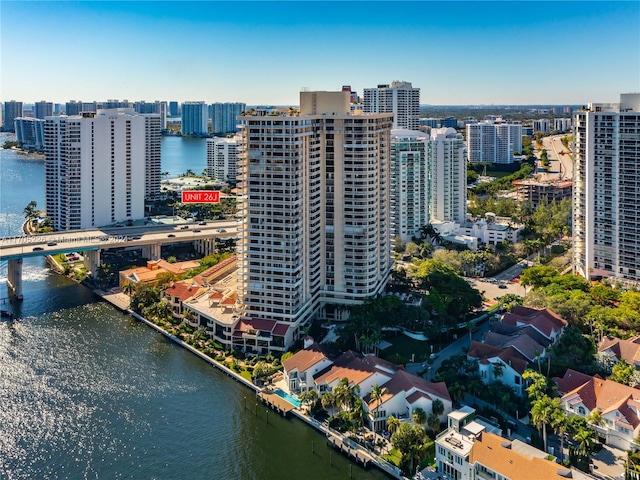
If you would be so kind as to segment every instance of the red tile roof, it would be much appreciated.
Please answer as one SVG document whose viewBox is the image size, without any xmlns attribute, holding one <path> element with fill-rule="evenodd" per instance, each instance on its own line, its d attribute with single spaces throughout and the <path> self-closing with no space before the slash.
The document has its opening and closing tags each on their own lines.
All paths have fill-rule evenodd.
<svg viewBox="0 0 640 480">
<path fill-rule="evenodd" d="M 567 322 L 556 314 L 547 309 L 538 310 L 522 306 L 515 306 L 510 312 L 504 315 L 502 321 L 509 325 L 530 325 L 534 326 L 542 333 L 549 338 L 554 331 L 558 332 L 568 324 Z"/>
<path fill-rule="evenodd" d="M 283 364 L 285 371 L 289 372 L 295 369 L 300 373 L 304 372 L 322 360 L 329 360 L 318 343 L 314 342 L 309 348 L 300 351 L 284 361 Z"/>
<path fill-rule="evenodd" d="M 567 369 L 563 377 L 554 377 L 552 380 L 556 383 L 558 391 L 561 395 L 563 395 L 583 385 L 587 382 L 591 380 L 592 377 L 586 374 L 577 371 L 572 369 Z"/>
<path fill-rule="evenodd" d="M 201 287 L 192 285 L 191 281 L 185 281 L 183 282 L 176 282 L 171 285 L 165 289 L 165 295 L 169 295 L 174 298 L 178 298 L 182 303 L 195 295 L 200 291 L 201 291 Z"/>
<path fill-rule="evenodd" d="M 601 352 L 609 351 L 614 354 L 618 360 L 623 359 L 628 363 L 633 365 L 635 363 L 640 362 L 640 337 L 637 336 L 627 340 L 625 340 L 610 336 L 606 336 L 601 341 L 598 347 L 598 351 Z"/>
</svg>

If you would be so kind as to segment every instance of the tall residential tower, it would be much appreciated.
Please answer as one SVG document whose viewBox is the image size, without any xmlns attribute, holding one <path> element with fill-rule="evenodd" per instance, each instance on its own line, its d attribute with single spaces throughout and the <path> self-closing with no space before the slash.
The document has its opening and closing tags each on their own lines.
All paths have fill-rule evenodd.
<svg viewBox="0 0 640 480">
<path fill-rule="evenodd" d="M 390 270 L 389 169 L 391 114 L 350 114 L 349 92 L 300 92 L 300 115 L 261 116 L 247 115 L 241 117 L 243 145 L 239 169 L 243 216 L 239 246 L 239 308 L 245 316 L 272 319 L 290 323 L 295 330 L 294 337 L 302 336 L 302 327 L 316 316 L 339 319 L 348 306 L 384 291 Z"/>
<path fill-rule="evenodd" d="M 618 104 L 589 104 L 588 108 L 575 114 L 573 133 L 574 172 L 573 193 L 573 260 L 575 272 L 587 278 L 610 277 L 640 282 L 640 94 L 622 94 Z"/>
<path fill-rule="evenodd" d="M 419 123 L 420 111 L 420 89 L 412 87 L 411 82 L 395 81 L 390 85 L 378 85 L 377 88 L 364 88 L 364 112 L 389 113 L 394 113 L 393 126 L 394 129 L 409 129 L 418 130 L 420 125 Z"/>
<path fill-rule="evenodd" d="M 159 191 L 160 175 L 160 115 L 138 115 L 131 109 L 102 109 L 95 113 L 85 113 L 81 116 L 65 116 L 47 117 L 45 121 L 45 164 L 46 210 L 56 230 L 70 230 L 91 228 L 144 217 L 144 206 L 145 194 L 152 196 L 153 191 Z"/>
</svg>

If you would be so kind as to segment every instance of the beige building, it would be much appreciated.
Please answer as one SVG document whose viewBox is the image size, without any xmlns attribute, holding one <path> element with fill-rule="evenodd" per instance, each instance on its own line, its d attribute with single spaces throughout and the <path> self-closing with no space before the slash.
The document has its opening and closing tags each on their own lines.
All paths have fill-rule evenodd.
<svg viewBox="0 0 640 480">
<path fill-rule="evenodd" d="M 391 114 L 350 112 L 349 92 L 305 92 L 300 94 L 300 113 L 265 114 L 261 112 L 240 117 L 242 143 L 238 168 L 242 223 L 240 227 L 238 305 L 242 315 L 276 320 L 290 324 L 294 331 L 294 339 L 301 336 L 302 327 L 317 315 L 338 319 L 343 310 L 333 306 L 355 304 L 384 290 L 390 269 L 389 173 Z"/>
</svg>

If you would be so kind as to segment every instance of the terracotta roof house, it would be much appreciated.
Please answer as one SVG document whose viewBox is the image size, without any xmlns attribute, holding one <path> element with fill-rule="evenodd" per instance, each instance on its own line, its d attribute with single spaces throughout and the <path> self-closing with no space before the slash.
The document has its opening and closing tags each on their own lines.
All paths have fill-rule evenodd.
<svg viewBox="0 0 640 480">
<path fill-rule="evenodd" d="M 604 424 L 600 426 L 594 426 L 600 435 L 604 436 L 607 444 L 627 451 L 635 445 L 634 440 L 640 432 L 640 390 L 616 382 L 595 377 L 591 377 L 589 381 L 562 396 L 562 404 L 565 411 L 568 415 L 577 415 L 586 417 L 595 410 L 599 410 Z"/>
<path fill-rule="evenodd" d="M 333 363 L 331 358 L 317 342 L 313 342 L 306 348 L 298 352 L 283 362 L 284 377 L 290 391 L 294 393 L 300 393 L 315 388 L 314 375 L 330 366 Z"/>
<path fill-rule="evenodd" d="M 372 355 L 362 355 L 352 351 L 345 352 L 333 360 L 316 342 L 309 342 L 304 350 L 299 351 L 283 363 L 285 380 L 291 391 L 295 393 L 313 388 L 317 390 L 321 395 L 332 390 L 345 378 L 353 385 L 358 385 L 372 429 L 379 430 L 386 429 L 386 419 L 393 414 L 398 418 L 411 418 L 414 409 L 420 407 L 428 414 L 432 412 L 432 404 L 437 399 L 443 402 L 445 415 L 452 409 L 452 401 L 444 382 L 432 383 L 404 371 L 402 367 Z M 387 390 L 379 401 L 372 399 L 370 393 L 376 384 Z"/>
<path fill-rule="evenodd" d="M 613 361 L 625 360 L 629 365 L 633 365 L 636 369 L 640 369 L 640 335 L 627 340 L 624 340 L 616 337 L 608 336 L 603 337 L 598 346 L 598 351 L 611 357 Z"/>
<path fill-rule="evenodd" d="M 575 480 L 584 480 L 594 478 L 577 470 L 567 468 L 548 459 L 548 454 L 519 440 L 510 440 L 489 431 L 485 425 L 475 420 L 475 410 L 467 408 L 451 412 L 448 421 L 449 428 L 436 437 L 436 473 L 444 475 L 444 478 L 454 478 L 459 480 L 488 479 L 500 478 L 518 480 L 564 480 L 568 478 Z"/>
<path fill-rule="evenodd" d="M 563 377 L 556 377 L 552 378 L 557 387 L 557 391 L 561 396 L 583 385 L 589 381 L 594 377 L 577 371 L 572 369 L 567 369 Z M 600 378 L 596 374 L 595 378 Z"/>
<path fill-rule="evenodd" d="M 184 303 L 193 298 L 202 295 L 206 293 L 206 289 L 190 279 L 185 281 L 175 282 L 165 289 L 163 293 L 163 300 L 171 305 L 173 317 L 179 319 L 183 320 L 192 327 L 196 328 L 200 326 L 197 318 L 192 315 L 185 316 Z"/>
<path fill-rule="evenodd" d="M 512 310 L 504 315 L 502 320 L 505 324 L 523 327 L 530 325 L 548 339 L 554 342 L 558 339 L 564 329 L 569 323 L 553 312 L 547 309 L 537 309 L 521 306 L 514 306 Z"/>
<path fill-rule="evenodd" d="M 373 430 L 378 431 L 386 430 L 387 420 L 390 416 L 401 418 L 411 419 L 415 409 L 420 408 L 428 415 L 432 413 L 434 401 L 440 400 L 445 408 L 440 416 L 441 422 L 452 409 L 452 401 L 445 382 L 433 383 L 415 375 L 410 374 L 403 370 L 398 370 L 389 381 L 382 385 L 386 392 L 379 401 L 371 397 L 371 393 L 363 397 Z"/>
<path fill-rule="evenodd" d="M 518 306 L 503 316 L 502 322 L 495 322 L 489 331 L 484 334 L 483 342 L 472 341 L 467 354 L 467 358 L 478 362 L 479 373 L 484 383 L 488 384 L 498 381 L 510 386 L 516 393 L 522 395 L 524 391 L 522 375 L 530 363 L 536 362 L 545 357 L 547 348 L 557 341 L 567 325 L 566 321 L 547 309 L 539 310 Z"/>
<path fill-rule="evenodd" d="M 125 284 L 130 283 L 153 285 L 156 281 L 157 276 L 161 273 L 166 272 L 170 272 L 176 275 L 187 272 L 199 266 L 198 261 L 190 261 L 170 263 L 162 259 L 147 262 L 145 266 L 124 270 L 119 272 L 119 284 L 121 289 Z"/>
<path fill-rule="evenodd" d="M 274 351 L 281 352 L 286 352 L 286 346 L 293 342 L 293 329 L 287 324 L 270 319 L 241 317 L 233 328 L 232 339 L 233 347 L 250 354 L 267 354 Z"/>
</svg>

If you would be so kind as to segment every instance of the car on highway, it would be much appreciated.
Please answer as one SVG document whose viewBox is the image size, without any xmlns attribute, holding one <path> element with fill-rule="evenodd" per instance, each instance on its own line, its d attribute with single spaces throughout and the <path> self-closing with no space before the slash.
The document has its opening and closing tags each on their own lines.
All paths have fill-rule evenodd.
<svg viewBox="0 0 640 480">
<path fill-rule="evenodd" d="M 198 233 L 201 232 L 201 229 L 194 229 L 193 231 L 194 233 Z"/>
<path fill-rule="evenodd" d="M 198 225 L 205 226 L 208 224 L 204 221 L 203 221 L 199 223 L 200 224 Z"/>
<path fill-rule="evenodd" d="M 216 230 L 218 231 L 216 232 L 220 233 L 224 233 L 227 231 L 223 228 L 220 228 Z"/>
<path fill-rule="evenodd" d="M 187 225 L 185 225 L 179 228 L 182 230 L 185 230 L 189 229 L 189 226 Z"/>
<path fill-rule="evenodd" d="M 167 234 L 168 238 L 171 238 L 175 237 L 175 234 L 168 234 L 168 236 Z"/>
<path fill-rule="evenodd" d="M 35 247 L 34 246 L 33 251 L 42 251 L 45 250 L 41 247 Z"/>
<path fill-rule="evenodd" d="M 48 241 L 47 246 L 56 246 L 57 244 L 57 242 L 49 242 Z"/>
</svg>

